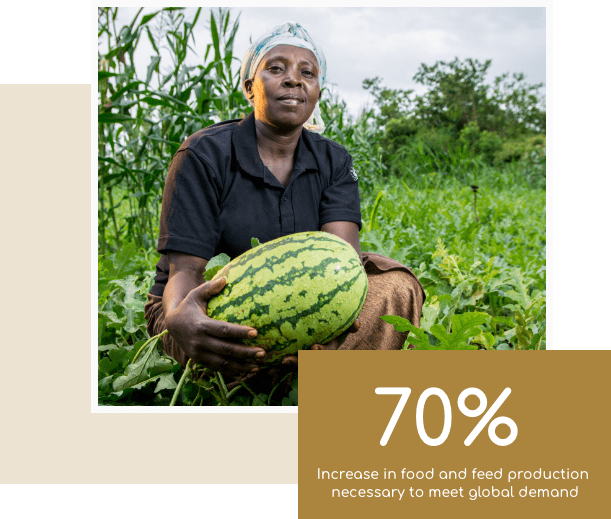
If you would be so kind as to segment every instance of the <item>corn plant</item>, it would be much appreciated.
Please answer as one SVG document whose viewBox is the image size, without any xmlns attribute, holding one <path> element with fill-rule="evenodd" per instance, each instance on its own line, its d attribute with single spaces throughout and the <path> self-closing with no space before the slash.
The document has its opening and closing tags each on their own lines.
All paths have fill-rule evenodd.
<svg viewBox="0 0 611 519">
<path fill-rule="evenodd" d="M 230 10 L 221 8 L 210 11 L 209 28 L 212 41 L 198 66 L 186 65 L 187 56 L 194 51 L 196 29 L 201 23 L 202 8 L 197 9 L 192 19 L 186 20 L 182 8 L 165 8 L 144 16 L 141 9 L 129 24 L 117 30 L 115 23 L 119 8 L 100 8 L 98 12 L 98 42 L 106 48 L 98 56 L 98 122 L 99 246 L 102 253 L 117 249 L 123 242 L 132 242 L 143 248 L 153 247 L 156 238 L 161 198 L 166 171 L 172 156 L 187 136 L 210 124 L 248 113 L 250 109 L 239 88 L 239 62 L 233 55 L 233 43 L 239 24 L 239 17 L 232 21 Z M 142 37 L 148 38 L 154 51 L 144 77 L 138 77 L 134 57 Z"/>
</svg>

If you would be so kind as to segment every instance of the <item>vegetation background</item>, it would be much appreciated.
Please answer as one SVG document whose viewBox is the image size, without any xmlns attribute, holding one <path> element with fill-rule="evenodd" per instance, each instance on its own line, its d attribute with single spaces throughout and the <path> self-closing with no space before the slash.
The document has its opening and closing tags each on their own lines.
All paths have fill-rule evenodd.
<svg viewBox="0 0 611 519">
<path fill-rule="evenodd" d="M 522 74 L 504 74 L 487 82 L 491 61 L 457 60 L 421 65 L 413 80 L 427 88 L 424 94 L 385 87 L 381 78 L 369 78 L 362 85 L 374 98 L 374 107 L 350 118 L 344 100 L 325 90 L 321 107 L 327 126 L 325 136 L 345 146 L 352 155 L 359 177 L 363 211 L 362 249 L 392 257 L 413 268 L 428 293 L 419 330 L 400 318 L 386 318 L 399 329 L 411 331 L 409 341 L 424 350 L 471 349 L 491 350 L 546 349 L 545 256 L 546 114 L 542 86 L 528 84 Z M 155 250 L 164 178 L 172 156 L 187 136 L 217 121 L 242 117 L 251 111 L 239 84 L 239 57 L 233 56 L 233 43 L 240 24 L 227 9 L 199 10 L 188 20 L 181 8 L 166 8 L 144 16 L 140 11 L 127 26 L 115 25 L 119 7 L 98 9 L 98 37 L 107 51 L 98 55 L 98 216 L 99 232 L 98 283 L 99 405 L 298 405 L 297 377 L 289 394 L 254 395 L 246 385 L 228 391 L 226 381 L 217 373 L 187 373 L 160 352 L 157 339 L 146 336 L 143 309 L 158 257 Z M 194 44 L 195 27 L 207 24 L 212 40 L 198 66 L 184 64 Z M 155 49 L 144 77 L 138 77 L 133 55 L 144 37 Z M 171 64 L 161 65 L 161 49 L 169 51 Z"/>
</svg>

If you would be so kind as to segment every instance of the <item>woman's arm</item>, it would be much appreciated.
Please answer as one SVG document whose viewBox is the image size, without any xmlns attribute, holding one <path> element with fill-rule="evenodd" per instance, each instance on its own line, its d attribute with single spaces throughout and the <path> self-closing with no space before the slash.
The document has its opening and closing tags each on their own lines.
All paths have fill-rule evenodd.
<svg viewBox="0 0 611 519">
<path fill-rule="evenodd" d="M 172 252 L 168 254 L 168 260 L 170 267 L 168 283 L 164 290 L 162 305 L 165 315 L 167 315 L 181 303 L 191 290 L 201 285 L 205 282 L 204 273 L 208 261 L 202 258 L 186 254 Z"/>
<path fill-rule="evenodd" d="M 203 274 L 208 260 L 186 254 L 170 253 L 168 256 L 170 267 L 169 279 L 164 291 L 162 302 L 166 325 L 169 333 L 181 348 L 193 361 L 211 369 L 234 375 L 243 375 L 257 371 L 258 367 L 253 361 L 264 356 L 266 352 L 261 348 L 242 344 L 238 341 L 256 337 L 257 331 L 253 328 L 211 319 L 206 314 L 208 300 L 222 290 L 227 282 L 224 278 L 206 283 Z"/>
<path fill-rule="evenodd" d="M 336 221 L 323 224 L 321 227 L 321 231 L 327 232 L 336 235 L 351 244 L 358 254 L 361 260 L 361 253 L 359 237 L 359 229 L 356 223 L 345 221 Z"/>
</svg>

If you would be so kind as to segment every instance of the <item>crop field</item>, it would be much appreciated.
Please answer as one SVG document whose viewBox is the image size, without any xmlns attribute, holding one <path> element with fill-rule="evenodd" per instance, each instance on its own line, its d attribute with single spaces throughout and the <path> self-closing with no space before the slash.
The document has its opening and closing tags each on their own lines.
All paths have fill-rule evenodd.
<svg viewBox="0 0 611 519">
<path fill-rule="evenodd" d="M 352 155 L 359 178 L 363 226 L 360 236 L 362 250 L 389 256 L 412 268 L 425 288 L 426 298 L 419 330 L 398 316 L 384 318 L 398 329 L 411 332 L 408 341 L 420 350 L 529 350 L 546 348 L 545 132 L 532 121 L 527 128 L 509 130 L 475 129 L 467 124 L 443 131 L 456 131 L 458 147 L 450 148 L 447 137 L 424 126 L 425 117 L 409 110 L 390 114 L 387 101 L 393 90 L 381 95 L 378 87 L 376 106 L 356 119 L 348 117 L 344 103 L 328 92 L 321 107 L 328 128 L 323 135 L 344 145 Z M 197 21 L 180 19 L 180 11 L 160 11 L 156 18 L 135 20 L 131 28 L 114 29 L 111 22 L 114 7 L 99 10 L 100 41 L 109 42 L 100 55 L 99 92 L 99 163 L 98 346 L 98 403 L 104 406 L 232 406 L 298 405 L 298 376 L 284 380 L 291 388 L 258 395 L 245 383 L 232 388 L 221 374 L 190 365 L 187 372 L 160 350 L 160 339 L 148 337 L 143 309 L 159 256 L 155 249 L 164 176 L 174 150 L 190 133 L 219 119 L 230 119 L 248 111 L 233 69 L 226 62 L 232 32 L 238 30 L 237 22 L 230 23 L 228 11 L 211 11 L 211 31 L 216 31 L 209 63 L 189 71 L 175 59 L 175 73 L 166 79 L 152 56 L 147 78 L 138 78 L 129 57 L 154 21 L 162 28 L 174 27 L 175 54 L 187 51 L 191 28 Z M 405 133 L 410 139 L 397 140 L 392 128 L 416 124 L 420 120 L 423 126 Z M 114 43 L 121 32 L 121 44 Z"/>
<path fill-rule="evenodd" d="M 475 222 L 472 189 L 411 189 L 402 181 L 394 179 L 384 184 L 384 189 L 363 197 L 362 210 L 365 217 L 361 239 L 362 249 L 392 257 L 411 267 L 422 282 L 427 295 L 421 327 L 428 344 L 420 346 L 433 350 L 446 349 L 545 349 L 545 190 L 520 187 L 480 191 L 477 210 L 480 221 Z M 163 357 L 153 343 L 143 348 L 147 340 L 143 307 L 151 284 L 158 255 L 152 250 L 146 253 L 129 245 L 99 260 L 99 353 L 100 403 L 107 405 L 168 405 L 183 371 L 173 360 Z M 214 384 L 207 388 L 190 381 L 182 390 L 181 405 L 201 404 L 216 405 L 212 391 L 218 391 Z M 269 395 L 259 395 L 260 401 L 243 389 L 228 398 L 230 405 L 297 404 L 297 385 L 294 381 L 294 390 L 280 402 L 270 401 Z"/>
</svg>

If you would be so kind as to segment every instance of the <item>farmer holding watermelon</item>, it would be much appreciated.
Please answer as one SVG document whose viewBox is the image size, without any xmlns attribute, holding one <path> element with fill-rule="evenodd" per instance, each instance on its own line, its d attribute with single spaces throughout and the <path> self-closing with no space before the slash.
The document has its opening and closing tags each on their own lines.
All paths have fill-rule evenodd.
<svg viewBox="0 0 611 519">
<path fill-rule="evenodd" d="M 241 76 L 243 91 L 254 110 L 247 118 L 212 125 L 190 136 L 181 146 L 172 160 L 164 189 L 158 250 L 162 255 L 157 267 L 157 275 L 145 308 L 149 334 L 153 336 L 166 329 L 170 332 L 163 337 L 163 349 L 184 366 L 189 358 L 206 367 L 247 380 L 264 382 L 270 371 L 261 367 L 267 352 L 262 348 L 241 343 L 258 335 L 254 328 L 212 319 L 206 315 L 206 302 L 225 287 L 225 279 L 205 282 L 203 273 L 210 258 L 224 252 L 232 259 L 251 248 L 251 238 L 256 237 L 263 243 L 284 236 L 307 231 L 323 231 L 336 235 L 351 244 L 361 258 L 368 280 L 369 288 L 363 309 L 343 342 L 335 339 L 324 345 L 312 345 L 313 349 L 360 349 L 393 350 L 402 348 L 407 334 L 398 332 L 378 317 L 389 314 L 405 317 L 418 327 L 424 298 L 424 290 L 410 269 L 391 259 L 361 251 L 359 240 L 361 218 L 357 176 L 351 157 L 345 148 L 321 136 L 324 127 L 318 104 L 326 75 L 326 61 L 322 51 L 298 23 L 288 22 L 274 28 L 251 46 L 242 61 Z M 297 356 L 288 356 L 281 362 L 284 369 L 295 369 Z"/>
</svg>

